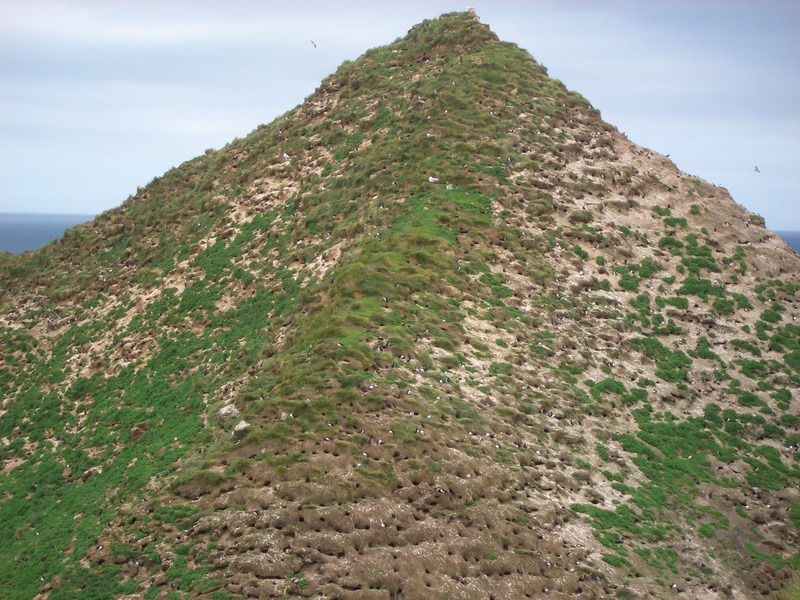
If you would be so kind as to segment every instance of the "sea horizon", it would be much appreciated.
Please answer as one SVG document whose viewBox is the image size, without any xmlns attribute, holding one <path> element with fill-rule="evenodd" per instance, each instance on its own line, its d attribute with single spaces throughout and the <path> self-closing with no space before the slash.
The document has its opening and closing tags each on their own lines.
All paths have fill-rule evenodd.
<svg viewBox="0 0 800 600">
<path fill-rule="evenodd" d="M 97 215 L 74 213 L 37 213 L 15 212 L 0 212 L 0 252 L 9 252 L 13 254 L 36 250 L 55 240 L 62 238 L 67 229 L 91 220 Z"/>
<path fill-rule="evenodd" d="M 796 252 L 800 255 L 800 231 L 773 231 L 778 235 Z"/>
<path fill-rule="evenodd" d="M 62 237 L 67 229 L 89 221 L 98 216 L 93 214 L 71 213 L 37 213 L 15 212 L 0 212 L 0 252 L 8 252 L 15 254 L 35 250 L 49 243 Z M 800 230 L 771 230 L 776 234 L 780 236 L 794 251 L 800 254 Z"/>
</svg>

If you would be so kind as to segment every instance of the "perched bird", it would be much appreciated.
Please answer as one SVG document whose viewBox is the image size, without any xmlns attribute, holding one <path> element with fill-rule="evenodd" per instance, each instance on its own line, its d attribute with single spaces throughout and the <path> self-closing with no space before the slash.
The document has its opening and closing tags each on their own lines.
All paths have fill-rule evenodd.
<svg viewBox="0 0 800 600">
<path fill-rule="evenodd" d="M 428 181 L 431 183 L 438 183 L 439 181 L 439 179 L 435 177 L 431 176 L 429 176 Z"/>
<path fill-rule="evenodd" d="M 283 153 L 283 158 L 286 160 L 290 159 L 290 157 L 287 153 Z"/>
<path fill-rule="evenodd" d="M 754 172 L 759 173 L 761 172 L 758 167 L 759 166 L 755 166 L 754 171 Z"/>
</svg>

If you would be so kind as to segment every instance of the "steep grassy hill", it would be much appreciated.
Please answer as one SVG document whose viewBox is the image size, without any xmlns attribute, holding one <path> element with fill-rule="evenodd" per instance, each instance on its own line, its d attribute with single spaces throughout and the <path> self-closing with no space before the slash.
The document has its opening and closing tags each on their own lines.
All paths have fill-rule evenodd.
<svg viewBox="0 0 800 600">
<path fill-rule="evenodd" d="M 355 598 L 752 598 L 797 593 L 800 564 L 800 399 L 799 256 L 723 190 L 679 171 L 669 159 L 634 144 L 518 47 L 502 42 L 470 13 L 454 13 L 414 26 L 407 36 L 344 64 L 295 110 L 216 151 L 209 151 L 155 179 L 127 201 L 37 252 L 0 258 L 0 537 L 0 598 Z"/>
</svg>

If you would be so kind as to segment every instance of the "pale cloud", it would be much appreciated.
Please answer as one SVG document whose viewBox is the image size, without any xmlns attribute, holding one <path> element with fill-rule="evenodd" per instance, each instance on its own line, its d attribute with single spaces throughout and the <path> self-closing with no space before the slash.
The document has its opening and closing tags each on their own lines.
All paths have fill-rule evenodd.
<svg viewBox="0 0 800 600">
<path fill-rule="evenodd" d="M 95 213 L 120 203 L 135 188 L 210 147 L 219 147 L 296 106 L 345 60 L 354 59 L 369 48 L 392 42 L 416 22 L 465 6 L 442 0 L 389 3 L 361 1 L 303 2 L 180 0 L 0 0 L 0 209 Z M 800 193 L 800 138 L 800 45 L 797 34 L 800 7 L 790 2 L 688 1 L 493 1 L 475 2 L 479 16 L 498 36 L 527 50 L 557 78 L 580 93 L 635 142 L 672 156 L 679 167 L 730 189 L 736 199 L 773 222 L 800 229 Z M 756 160 L 765 176 L 759 180 L 750 176 Z"/>
<path fill-rule="evenodd" d="M 215 43 L 230 43 L 248 39 L 281 37 L 285 32 L 279 21 L 266 18 L 256 19 L 236 18 L 236 14 L 221 14 L 221 18 L 210 18 L 206 11 L 193 12 L 188 5 L 178 12 L 170 3 L 157 4 L 152 2 L 132 3 L 106 2 L 47 2 L 34 0 L 30 1 L 7 2 L 0 6 L 0 16 L 5 22 L 12 36 L 19 38 L 38 39 L 59 45 L 93 47 L 131 47 L 158 48 Z"/>
</svg>

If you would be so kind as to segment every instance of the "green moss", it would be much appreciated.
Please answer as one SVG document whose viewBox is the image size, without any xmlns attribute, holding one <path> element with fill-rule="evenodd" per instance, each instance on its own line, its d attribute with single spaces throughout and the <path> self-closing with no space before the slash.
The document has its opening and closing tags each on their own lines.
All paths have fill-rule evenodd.
<svg viewBox="0 0 800 600">
<path fill-rule="evenodd" d="M 591 395 L 598 401 L 602 401 L 605 393 L 610 393 L 622 395 L 627 391 L 624 385 L 620 382 L 611 378 L 607 378 L 591 386 Z"/>
<path fill-rule="evenodd" d="M 631 341 L 631 345 L 635 348 L 639 349 L 649 358 L 655 361 L 657 365 L 657 369 L 656 374 L 663 380 L 673 383 L 678 383 L 685 380 L 689 369 L 692 365 L 692 359 L 680 350 L 670 350 L 657 340 L 653 338 L 636 338 Z"/>
<path fill-rule="evenodd" d="M 619 280 L 619 287 L 625 290 L 633 292 L 639 292 L 639 278 L 634 275 L 627 273 L 623 273 Z"/>
<path fill-rule="evenodd" d="M 732 314 L 735 310 L 735 301 L 731 299 L 716 298 L 712 305 L 712 309 L 717 313 L 723 315 L 728 315 Z"/>
<path fill-rule="evenodd" d="M 686 219 L 682 217 L 673 217 L 669 216 L 664 219 L 664 225 L 669 228 L 681 227 L 681 228 L 685 229 L 688 227 L 688 223 Z"/>
<path fill-rule="evenodd" d="M 800 529 L 800 504 L 793 504 L 789 511 L 789 519 L 792 524 L 795 528 Z"/>
<path fill-rule="evenodd" d="M 665 299 L 665 302 L 670 305 L 682 310 L 687 310 L 689 307 L 689 303 L 687 298 L 681 297 L 671 297 Z"/>
<path fill-rule="evenodd" d="M 617 554 L 609 554 L 607 553 L 602 555 L 603 561 L 612 566 L 618 568 L 624 566 L 629 568 L 633 568 L 633 565 L 624 557 Z"/>
<path fill-rule="evenodd" d="M 664 236 L 659 240 L 658 244 L 659 248 L 669 250 L 673 252 L 683 248 L 684 244 L 679 240 L 671 236 Z"/>
<path fill-rule="evenodd" d="M 664 208 L 658 205 L 656 205 L 652 207 L 652 211 L 658 215 L 664 217 L 671 215 L 671 212 L 669 208 Z"/>
<path fill-rule="evenodd" d="M 694 295 L 699 297 L 708 302 L 709 296 L 724 297 L 725 292 L 722 287 L 715 285 L 708 280 L 691 275 L 685 278 L 684 282 L 677 291 L 678 294 L 685 295 Z"/>
</svg>

